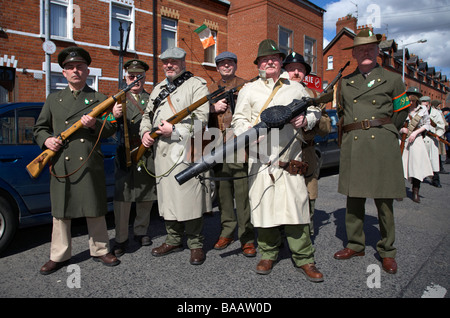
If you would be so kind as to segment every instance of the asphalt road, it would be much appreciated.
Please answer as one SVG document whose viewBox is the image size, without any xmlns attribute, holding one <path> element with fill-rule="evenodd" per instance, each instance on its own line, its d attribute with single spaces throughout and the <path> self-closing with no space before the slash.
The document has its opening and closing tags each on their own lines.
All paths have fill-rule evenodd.
<svg viewBox="0 0 450 318">
<path fill-rule="evenodd" d="M 130 251 L 121 257 L 121 264 L 112 268 L 101 265 L 90 258 L 88 250 L 88 236 L 83 221 L 74 222 L 72 233 L 73 250 L 72 265 L 47 276 L 39 274 L 40 267 L 48 260 L 51 234 L 51 225 L 42 226 L 20 230 L 11 246 L 0 258 L 0 298 L 157 298 L 173 300 L 167 304 L 169 311 L 207 310 L 201 307 L 188 307 L 192 303 L 202 304 L 221 301 L 212 311 L 227 312 L 234 308 L 219 308 L 223 302 L 240 300 L 246 304 L 258 299 L 260 310 L 267 311 L 276 312 L 280 299 L 288 302 L 298 298 L 397 298 L 450 297 L 450 269 L 449 265 L 450 245 L 450 221 L 449 214 L 450 174 L 441 174 L 442 188 L 435 188 L 425 181 L 420 189 L 421 204 L 415 203 L 409 198 L 394 203 L 396 226 L 396 238 L 398 273 L 394 275 L 383 272 L 375 247 L 379 237 L 375 205 L 371 199 L 367 200 L 365 228 L 367 246 L 365 256 L 346 260 L 335 260 L 332 255 L 345 245 L 345 197 L 337 193 L 338 171 L 327 170 L 319 180 L 319 198 L 316 204 L 315 222 L 316 234 L 313 238 L 317 266 L 324 275 L 324 283 L 310 283 L 293 266 L 287 244 L 283 246 L 279 259 L 270 275 L 259 275 L 254 272 L 260 257 L 248 258 L 240 254 L 240 242 L 235 242 L 225 250 L 214 250 L 213 246 L 219 234 L 220 226 L 219 212 L 215 211 L 212 216 L 206 216 L 204 225 L 206 260 L 202 266 L 189 265 L 189 249 L 162 257 L 152 257 L 151 249 L 162 244 L 165 238 L 164 223 L 153 210 L 149 233 L 153 241 L 151 247 L 141 247 L 131 239 Z M 109 215 L 108 224 L 110 239 L 114 238 L 113 221 Z M 411 196 L 410 185 L 406 181 L 407 193 Z M 450 165 L 445 166 L 450 172 Z"/>
</svg>

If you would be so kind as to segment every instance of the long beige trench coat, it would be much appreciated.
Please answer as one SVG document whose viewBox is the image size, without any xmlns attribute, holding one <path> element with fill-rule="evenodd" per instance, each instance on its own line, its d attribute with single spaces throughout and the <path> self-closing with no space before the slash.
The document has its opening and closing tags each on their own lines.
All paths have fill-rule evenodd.
<svg viewBox="0 0 450 318">
<path fill-rule="evenodd" d="M 250 155 L 249 160 L 249 198 L 251 210 L 251 221 L 255 227 L 267 228 L 289 224 L 306 224 L 310 222 L 310 217 L 308 201 L 308 195 L 304 177 L 300 174 L 292 175 L 278 166 L 276 161 L 269 168 L 265 163 L 267 158 L 257 159 Z M 241 134 L 260 121 L 259 114 L 275 86 L 275 82 L 271 79 L 260 78 L 256 81 L 248 84 L 241 89 L 232 122 L 232 126 L 236 135 Z M 260 143 L 268 142 L 268 154 L 272 160 L 278 156 L 282 150 L 289 142 L 297 131 L 291 124 L 286 124 L 281 130 L 272 129 Z M 285 71 L 280 77 L 283 79 L 284 83 L 267 107 L 279 105 L 287 105 L 295 99 L 300 99 L 304 96 L 308 96 L 302 84 L 288 80 L 288 75 Z M 303 136 L 300 132 L 284 154 L 278 159 L 283 162 L 287 162 L 292 159 L 301 161 L 301 156 Z M 312 129 L 320 117 L 320 113 L 315 107 L 310 107 L 307 112 L 308 130 Z M 275 134 L 279 136 L 279 143 L 272 143 L 272 138 Z M 275 181 L 272 181 L 271 173 Z"/>
<path fill-rule="evenodd" d="M 175 124 L 176 131 L 172 133 L 172 137 L 158 137 L 153 146 L 155 157 L 155 170 L 159 213 L 165 220 L 178 221 L 185 221 L 201 217 L 204 210 L 206 190 L 197 178 L 193 178 L 182 185 L 178 184 L 174 176 L 188 167 L 190 162 L 186 154 L 195 131 L 190 130 L 207 125 L 209 112 L 209 104 L 205 103 L 193 112 L 195 119 L 190 116 L 186 117 L 179 123 Z M 204 79 L 197 77 L 191 77 L 169 95 L 176 113 L 183 110 L 208 94 L 207 84 Z M 150 99 L 142 119 L 140 130 L 141 139 L 145 132 L 161 124 L 161 120 L 166 120 L 174 115 L 167 98 L 162 101 L 157 109 L 153 109 L 155 99 L 167 84 L 167 79 L 156 86 L 150 95 Z M 154 117 L 151 123 L 149 116 L 149 110 L 154 110 Z"/>
</svg>

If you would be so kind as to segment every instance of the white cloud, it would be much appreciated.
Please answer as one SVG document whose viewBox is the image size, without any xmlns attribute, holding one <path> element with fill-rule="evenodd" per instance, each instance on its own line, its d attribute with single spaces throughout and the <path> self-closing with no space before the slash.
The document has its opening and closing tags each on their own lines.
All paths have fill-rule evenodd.
<svg viewBox="0 0 450 318">
<path fill-rule="evenodd" d="M 387 0 L 376 1 L 362 0 L 358 1 L 352 0 L 341 0 L 336 2 L 330 2 L 323 7 L 326 11 L 324 17 L 324 42 L 329 43 L 335 35 L 336 20 L 349 14 L 358 17 L 358 25 L 373 24 L 375 32 L 387 34 L 388 39 L 394 39 L 401 49 L 402 44 L 407 44 L 423 39 L 427 39 L 427 43 L 407 45 L 409 52 L 417 55 L 438 71 L 441 71 L 450 78 L 450 33 L 450 0 L 399 0 L 395 1 Z"/>
</svg>

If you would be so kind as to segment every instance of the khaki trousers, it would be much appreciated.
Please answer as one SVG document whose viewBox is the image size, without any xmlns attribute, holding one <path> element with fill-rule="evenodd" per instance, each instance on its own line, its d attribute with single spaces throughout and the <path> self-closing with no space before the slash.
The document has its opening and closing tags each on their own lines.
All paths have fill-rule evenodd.
<svg viewBox="0 0 450 318">
<path fill-rule="evenodd" d="M 72 254 L 71 233 L 71 219 L 61 219 L 53 218 L 53 223 L 51 244 L 50 259 L 55 262 L 62 262 L 70 259 Z M 107 254 L 109 250 L 109 240 L 105 217 L 101 216 L 102 217 L 86 217 L 88 231 L 90 255 L 93 256 L 101 256 Z"/>
<path fill-rule="evenodd" d="M 345 219 L 348 242 L 346 247 L 358 252 L 365 250 L 365 239 L 364 228 L 365 206 L 366 198 L 353 198 L 347 197 L 347 204 L 346 219 Z M 393 212 L 393 199 L 373 199 L 377 208 L 381 239 L 377 243 L 376 248 L 381 258 L 390 257 L 395 258 L 396 254 L 396 249 L 393 245 L 395 240 L 395 228 Z"/>
<path fill-rule="evenodd" d="M 188 248 L 190 249 L 203 248 L 204 236 L 202 235 L 203 223 L 203 217 L 199 218 L 180 222 L 176 221 L 165 220 L 165 224 L 167 235 L 165 242 L 166 244 L 171 245 L 177 246 L 182 244 L 182 239 L 184 234 L 186 234 Z"/>
<path fill-rule="evenodd" d="M 121 243 L 125 242 L 128 238 L 129 230 L 129 221 L 130 213 L 132 202 L 122 201 L 114 201 L 115 230 L 115 240 L 117 243 Z M 150 218 L 153 201 L 144 201 L 140 202 L 136 202 L 136 215 L 133 228 L 135 236 L 147 235 L 148 228 L 150 223 Z"/>
</svg>

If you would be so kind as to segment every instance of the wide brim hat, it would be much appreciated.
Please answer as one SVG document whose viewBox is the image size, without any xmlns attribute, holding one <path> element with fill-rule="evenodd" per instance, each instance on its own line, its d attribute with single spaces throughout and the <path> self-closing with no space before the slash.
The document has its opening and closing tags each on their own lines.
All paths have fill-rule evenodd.
<svg viewBox="0 0 450 318">
<path fill-rule="evenodd" d="M 149 69 L 149 65 L 143 61 L 136 59 L 132 59 L 134 60 L 127 61 L 124 65 L 124 67 L 129 73 L 134 72 L 145 72 Z"/>
<path fill-rule="evenodd" d="M 301 54 L 294 52 L 292 52 L 287 56 L 283 62 L 283 67 L 284 67 L 289 64 L 294 63 L 300 63 L 304 65 L 306 70 L 306 72 L 305 76 L 307 76 L 311 71 L 311 66 L 305 62 L 304 58 Z"/>
<path fill-rule="evenodd" d="M 375 34 L 369 29 L 365 29 L 361 31 L 355 36 L 353 45 L 349 47 L 344 48 L 343 50 L 348 50 L 358 46 L 375 43 L 378 44 L 380 43 L 382 39 L 382 35 L 380 34 Z"/>
<path fill-rule="evenodd" d="M 79 47 L 71 46 L 73 47 L 68 47 L 61 51 L 58 55 L 58 64 L 64 69 L 64 65 L 70 62 L 81 62 L 86 64 L 89 66 L 91 62 L 91 58 L 89 53 L 84 49 L 80 47 Z"/>
<path fill-rule="evenodd" d="M 279 54 L 281 55 L 281 59 L 284 60 L 286 56 L 282 51 L 280 51 L 275 41 L 270 39 L 265 39 L 259 44 L 258 53 L 256 59 L 254 60 L 254 64 L 258 65 L 258 59 L 259 57 L 271 55 L 275 54 Z"/>
</svg>

